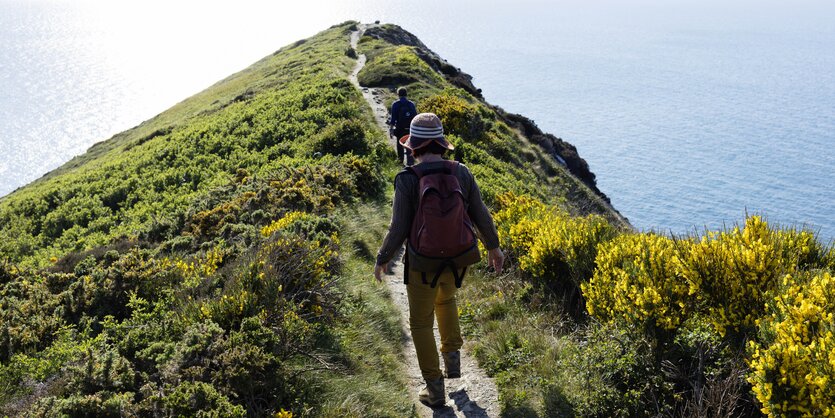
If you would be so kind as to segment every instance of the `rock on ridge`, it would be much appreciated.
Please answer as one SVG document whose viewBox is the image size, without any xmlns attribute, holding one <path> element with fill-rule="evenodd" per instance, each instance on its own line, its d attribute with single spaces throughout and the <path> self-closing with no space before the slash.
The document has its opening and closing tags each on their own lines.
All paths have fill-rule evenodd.
<svg viewBox="0 0 835 418">
<path fill-rule="evenodd" d="M 452 65 L 432 51 L 414 35 L 398 26 L 389 24 L 390 25 L 375 26 L 368 29 L 364 32 L 364 35 L 387 42 L 394 45 L 402 45 L 415 47 L 417 56 L 429 65 L 434 70 L 441 74 L 452 84 L 483 100 L 481 89 L 475 87 L 472 82 L 472 76 L 463 72 L 458 68 Z"/>
</svg>

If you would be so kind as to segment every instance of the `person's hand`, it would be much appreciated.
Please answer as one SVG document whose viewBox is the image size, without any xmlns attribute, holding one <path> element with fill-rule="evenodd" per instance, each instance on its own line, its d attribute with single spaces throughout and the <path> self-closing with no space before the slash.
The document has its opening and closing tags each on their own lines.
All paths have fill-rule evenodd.
<svg viewBox="0 0 835 418">
<path fill-rule="evenodd" d="M 390 262 L 386 262 L 388 263 L 380 264 L 376 264 L 374 270 L 374 276 L 378 283 L 381 283 L 383 280 L 382 276 L 389 270 L 388 267 Z"/>
<path fill-rule="evenodd" d="M 501 249 L 497 247 L 494 249 L 488 250 L 488 266 L 493 268 L 498 275 L 502 272 L 505 257 Z"/>
</svg>

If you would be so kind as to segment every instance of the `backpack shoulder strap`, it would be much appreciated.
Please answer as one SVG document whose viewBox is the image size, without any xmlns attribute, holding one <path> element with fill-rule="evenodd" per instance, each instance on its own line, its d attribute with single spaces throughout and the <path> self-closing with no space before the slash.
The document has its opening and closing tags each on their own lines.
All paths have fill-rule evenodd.
<svg viewBox="0 0 835 418">
<path fill-rule="evenodd" d="M 460 166 L 460 162 L 453 160 L 446 160 L 445 164 L 450 173 L 457 176 Z"/>
<path fill-rule="evenodd" d="M 441 173 L 444 174 L 456 174 L 459 163 L 455 161 L 448 160 L 444 160 L 444 164 L 439 167 L 433 168 L 420 167 L 421 164 L 413 165 L 408 168 L 412 169 L 419 178 L 423 177 L 428 175 Z"/>
<path fill-rule="evenodd" d="M 409 166 L 404 169 L 409 172 L 410 172 L 415 175 L 419 179 L 424 176 L 425 171 L 420 167 L 420 163 L 415 165 Z"/>
</svg>

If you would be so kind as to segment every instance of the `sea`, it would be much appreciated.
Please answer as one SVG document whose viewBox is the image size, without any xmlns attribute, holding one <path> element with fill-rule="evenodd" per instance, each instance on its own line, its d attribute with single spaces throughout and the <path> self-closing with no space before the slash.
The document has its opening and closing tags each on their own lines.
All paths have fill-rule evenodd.
<svg viewBox="0 0 835 418">
<path fill-rule="evenodd" d="M 759 214 L 780 225 L 810 228 L 826 243 L 835 239 L 835 5 L 832 1 L 714 0 L 566 0 L 469 1 L 422 0 L 408 2 L 380 0 L 279 2 L 273 1 L 212 1 L 0 0 L 0 197 L 10 193 L 87 150 L 93 144 L 132 127 L 282 47 L 347 19 L 398 24 L 418 36 L 427 46 L 469 74 L 489 102 L 533 119 L 544 130 L 574 144 L 596 174 L 599 188 L 610 197 L 613 205 L 638 229 L 677 234 L 696 234 L 741 223 L 747 214 Z"/>
</svg>

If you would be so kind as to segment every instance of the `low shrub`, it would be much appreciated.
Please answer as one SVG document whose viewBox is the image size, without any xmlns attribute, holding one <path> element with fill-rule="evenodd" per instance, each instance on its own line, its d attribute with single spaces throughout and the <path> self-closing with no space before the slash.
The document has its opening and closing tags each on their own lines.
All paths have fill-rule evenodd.
<svg viewBox="0 0 835 418">
<path fill-rule="evenodd" d="M 591 278 L 595 267 L 598 244 L 608 241 L 615 236 L 616 231 L 604 218 L 596 215 L 591 215 L 584 217 L 575 217 L 567 218 L 553 217 L 544 221 L 542 227 L 534 237 L 529 253 L 520 257 L 520 268 L 544 279 L 548 284 L 568 280 L 572 286 L 577 288 Z"/>
<path fill-rule="evenodd" d="M 585 329 L 578 335 L 580 341 L 574 341 L 561 345 L 559 351 L 553 353 L 555 371 L 549 385 L 545 385 L 546 393 L 545 401 L 546 411 L 545 416 L 562 416 L 566 413 L 573 416 L 612 417 L 657 416 L 672 414 L 673 406 L 667 401 L 673 398 L 672 384 L 665 381 L 658 365 L 655 361 L 651 343 L 640 333 L 610 324 Z"/>
<path fill-rule="evenodd" d="M 482 138 L 495 116 L 478 104 L 469 102 L 467 93 L 460 89 L 447 89 L 437 95 L 432 96 L 420 102 L 418 106 L 419 112 L 428 112 L 435 113 L 443 123 L 445 133 L 458 136 L 469 142 L 477 142 Z"/>
<path fill-rule="evenodd" d="M 772 298 L 767 301 L 768 314 L 759 321 L 759 339 L 749 343 L 751 372 L 748 377 L 757 399 L 761 404 L 763 413 L 773 417 L 784 416 L 829 416 L 835 413 L 835 334 L 835 280 L 830 272 L 821 271 L 814 273 L 803 273 L 784 276 Z"/>
<path fill-rule="evenodd" d="M 501 225 L 500 230 L 502 242 L 518 259 L 520 269 L 530 275 L 535 282 L 543 286 L 556 296 L 562 297 L 566 311 L 578 317 L 585 315 L 584 300 L 579 287 L 591 278 L 594 271 L 598 245 L 613 238 L 617 232 L 603 217 L 595 215 L 583 217 L 571 217 L 552 206 L 547 206 L 536 199 L 507 193 L 498 197 L 502 209 L 496 213 L 496 222 Z"/>
<path fill-rule="evenodd" d="M 365 127 L 364 123 L 354 120 L 343 120 L 327 126 L 316 136 L 311 139 L 311 143 L 308 149 L 311 153 L 318 152 L 325 154 L 341 155 L 351 153 L 360 156 L 366 155 L 371 151 L 371 147 L 366 137 Z"/>
<path fill-rule="evenodd" d="M 46 397 L 38 400 L 30 411 L 28 411 L 28 416 L 43 418 L 56 417 L 86 417 L 118 418 L 126 416 L 134 416 L 138 409 L 133 403 L 133 393 L 103 393 L 88 395 L 72 395 L 64 398 Z"/>
<path fill-rule="evenodd" d="M 756 321 L 762 317 L 769 297 L 778 285 L 781 277 L 801 269 L 812 267 L 823 267 L 827 250 L 817 243 L 813 235 L 807 231 L 779 230 L 771 227 L 759 216 L 749 216 L 742 227 L 737 226 L 728 231 L 710 232 L 697 241 L 683 248 L 680 255 L 679 274 L 688 281 L 691 287 L 699 289 L 701 296 L 705 302 L 708 314 L 720 334 L 739 334 L 738 342 L 745 338 L 740 335 L 751 333 L 754 329 Z"/>
<path fill-rule="evenodd" d="M 581 287 L 586 298 L 589 314 L 603 321 L 616 320 L 627 325 L 636 325 L 644 329 L 655 328 L 670 331 L 674 330 L 696 310 L 695 297 L 699 289 L 691 286 L 678 274 L 677 267 L 678 253 L 676 243 L 670 238 L 650 233 L 646 234 L 624 234 L 598 246 L 597 266 L 592 279 Z"/>
<path fill-rule="evenodd" d="M 369 55 L 372 56 L 358 75 L 358 81 L 362 86 L 375 87 L 400 86 L 422 81 L 441 84 L 444 79 L 438 74 L 424 61 L 415 53 L 414 47 L 402 45 L 398 46 L 383 48 L 379 52 Z M 369 39 L 363 36 L 363 40 Z"/>
<path fill-rule="evenodd" d="M 168 416 L 224 417 L 238 417 L 242 418 L 246 416 L 246 411 L 242 406 L 231 403 L 227 397 L 220 393 L 210 384 L 203 382 L 182 382 L 158 401 L 162 402 L 162 413 Z"/>
</svg>

